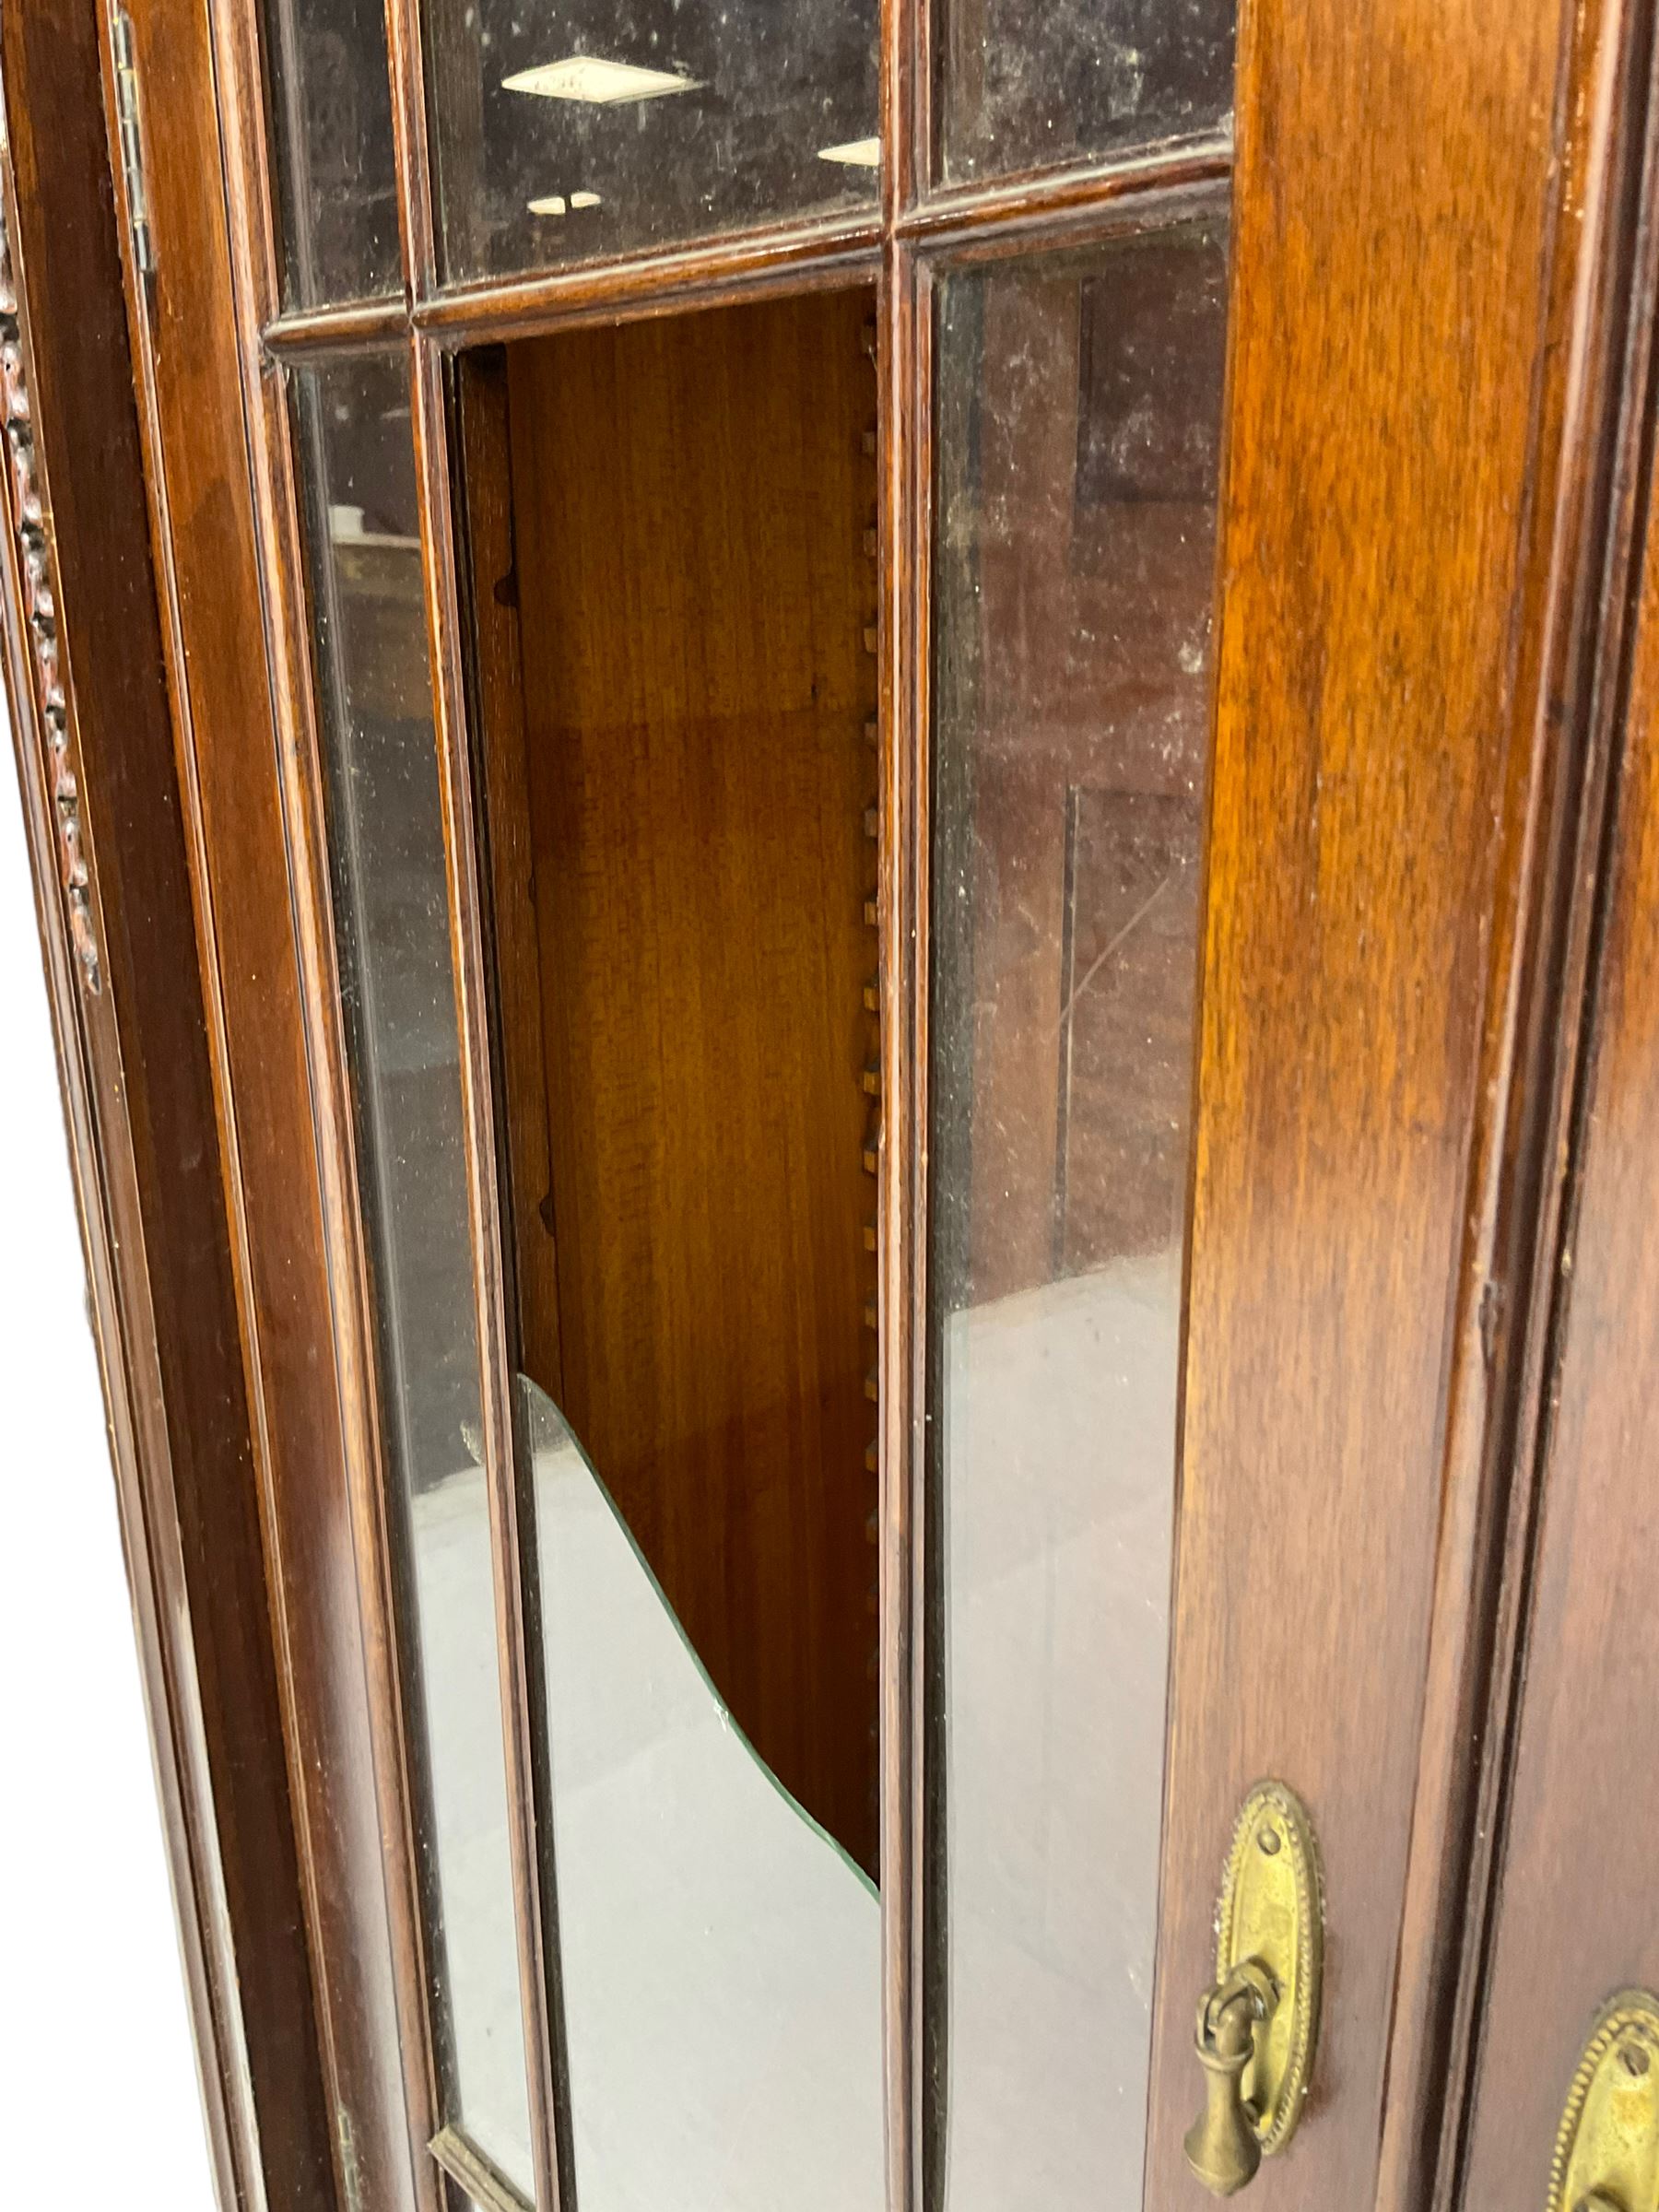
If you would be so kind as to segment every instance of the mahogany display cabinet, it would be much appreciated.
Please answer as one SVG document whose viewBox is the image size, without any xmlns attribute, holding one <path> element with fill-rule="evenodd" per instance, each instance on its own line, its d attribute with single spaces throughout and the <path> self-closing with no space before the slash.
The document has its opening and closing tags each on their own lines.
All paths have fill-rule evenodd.
<svg viewBox="0 0 1659 2212">
<path fill-rule="evenodd" d="M 1659 118 L 1649 0 L 10 0 L 0 17 L 5 654 L 134 1600 L 218 2192 L 233 2212 L 1171 2212 L 1243 2189 L 1274 2212 L 1659 2212 L 1659 518 L 1653 496 Z"/>
</svg>

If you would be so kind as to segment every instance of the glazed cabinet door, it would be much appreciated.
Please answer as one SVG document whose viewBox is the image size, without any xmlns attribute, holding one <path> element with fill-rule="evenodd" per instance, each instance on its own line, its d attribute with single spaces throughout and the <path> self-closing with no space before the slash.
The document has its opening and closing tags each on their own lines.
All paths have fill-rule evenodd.
<svg viewBox="0 0 1659 2212">
<path fill-rule="evenodd" d="M 1620 377 L 1606 268 L 1640 138 L 1631 11 L 1514 0 L 1499 36 L 1474 0 L 1114 0 L 1034 12 L 994 0 L 462 6 L 457 0 L 130 0 L 106 25 L 106 91 L 243 1335 L 331 2162 L 347 2210 L 533 2212 L 1166 2212 L 1246 2186 L 1281 2212 L 1448 2204 L 1482 1913 L 1479 1814 L 1508 1681 L 1494 1625 L 1530 1523 L 1504 1518 L 1543 1157 L 1527 1118 L 1551 948 L 1606 474 L 1586 465 Z M 1618 1329 L 1636 1174 L 1612 1104 L 1590 1112 L 1579 1249 Z M 1555 1877 L 1524 1806 L 1562 1814 L 1547 1744 L 1569 1701 L 1521 1732 L 1511 1880 Z M 1535 1600 L 1595 1676 L 1624 1609 L 1577 1604 L 1549 1504 Z M 1612 929 L 1595 1068 L 1635 1066 Z M 1635 1488 L 1569 1486 L 1601 1552 Z M 1593 1448 L 1590 1386 L 1551 1463 Z"/>
<path fill-rule="evenodd" d="M 1549 194 L 1534 86 L 1553 69 L 1554 11 L 1509 20 L 1500 54 L 1453 13 L 1412 54 L 1421 67 L 1381 95 L 1368 31 L 1307 8 L 1244 16 L 1231 220 L 1184 209 L 1086 248 L 943 253 L 924 269 L 917 315 L 932 394 L 925 952 L 915 987 L 926 1013 L 924 1647 L 925 2171 L 947 2205 L 1195 2202 L 1194 2173 L 1285 2206 L 1415 2202 L 1440 2096 L 1434 2042 L 1465 1747 L 1441 1738 L 1479 1596 L 1472 1435 L 1488 1412 L 1478 1295 L 1500 1166 L 1489 1115 L 1509 1074 L 1488 1031 L 1494 923 L 1512 899 L 1500 796 L 1531 741 L 1504 657 L 1533 551 L 1514 522 L 1536 454 L 1526 335 L 1546 307 L 1532 253 Z M 1477 391 L 1446 389 L 1445 349 L 1468 317 L 1493 341 Z M 1455 264 L 1425 248 L 1423 210 L 1442 192 L 1474 241 Z M 1464 204 L 1465 117 L 1484 101 L 1490 190 Z M 1234 1976 L 1276 1913 L 1268 1999 Z"/>
</svg>

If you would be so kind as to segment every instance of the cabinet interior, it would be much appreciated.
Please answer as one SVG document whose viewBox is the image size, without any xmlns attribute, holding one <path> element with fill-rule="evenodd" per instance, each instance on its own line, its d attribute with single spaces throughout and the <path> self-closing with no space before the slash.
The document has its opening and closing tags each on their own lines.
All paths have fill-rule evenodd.
<svg viewBox="0 0 1659 2212">
<path fill-rule="evenodd" d="M 877 1852 L 876 1163 L 880 1090 L 877 986 L 877 506 L 873 294 L 848 289 L 559 334 L 463 356 L 457 382 L 502 1100 L 522 1365 L 563 1409 L 733 1716 L 787 1790 L 871 1872 Z"/>
</svg>

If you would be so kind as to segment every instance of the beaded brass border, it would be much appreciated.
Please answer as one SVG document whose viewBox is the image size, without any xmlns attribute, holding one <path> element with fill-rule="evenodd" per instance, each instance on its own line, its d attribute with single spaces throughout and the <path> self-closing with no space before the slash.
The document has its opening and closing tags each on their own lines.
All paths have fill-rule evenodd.
<svg viewBox="0 0 1659 2212">
<path fill-rule="evenodd" d="M 1296 1904 L 1295 1986 L 1291 1993 L 1290 2040 L 1274 2107 L 1258 2121 L 1258 2134 L 1264 2157 L 1284 2149 L 1298 2124 L 1310 2084 L 1316 2048 L 1322 1991 L 1324 1938 L 1324 1885 L 1316 1839 L 1309 1813 L 1297 1794 L 1282 1782 L 1265 1780 L 1253 1786 L 1241 1809 L 1230 1845 L 1217 1923 L 1218 1981 L 1222 1981 L 1240 1961 L 1237 1928 L 1241 1871 L 1265 1816 L 1273 1818 L 1281 1832 L 1294 1877 Z"/>
<path fill-rule="evenodd" d="M 1628 2041 L 1647 2053 L 1653 2066 L 1659 2069 L 1659 1997 L 1641 1988 L 1627 1988 L 1615 1994 L 1598 2013 L 1572 2077 L 1552 2155 L 1547 2212 L 1571 2212 L 1577 2190 L 1570 2191 L 1571 2167 L 1593 2088 L 1602 2069 L 1618 2046 Z"/>
</svg>

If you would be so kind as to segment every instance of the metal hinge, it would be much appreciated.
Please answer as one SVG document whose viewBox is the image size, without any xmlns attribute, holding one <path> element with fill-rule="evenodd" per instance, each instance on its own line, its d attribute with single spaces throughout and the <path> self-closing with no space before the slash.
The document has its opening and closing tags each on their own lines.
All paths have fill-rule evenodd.
<svg viewBox="0 0 1659 2212">
<path fill-rule="evenodd" d="M 347 2212 L 363 2212 L 360 2164 L 355 2147 L 355 2133 L 350 2114 L 343 2104 L 337 2108 L 337 2130 L 340 2152 L 340 2169 L 347 2202 Z"/>
<path fill-rule="evenodd" d="M 124 7 L 117 6 L 112 15 L 116 109 L 125 194 L 135 264 L 141 275 L 147 278 L 154 274 L 155 263 L 146 190 L 134 33 L 131 19 Z"/>
</svg>

